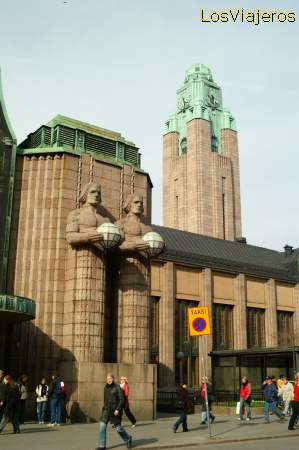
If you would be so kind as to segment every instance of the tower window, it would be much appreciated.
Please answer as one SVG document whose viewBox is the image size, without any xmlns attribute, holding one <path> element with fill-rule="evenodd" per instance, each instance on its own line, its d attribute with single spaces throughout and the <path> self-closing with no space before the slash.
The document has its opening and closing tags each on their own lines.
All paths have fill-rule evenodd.
<svg viewBox="0 0 299 450">
<path fill-rule="evenodd" d="M 185 136 L 184 139 L 183 137 L 180 143 L 180 155 L 186 154 L 187 152 L 187 140 Z"/>
<path fill-rule="evenodd" d="M 212 135 L 211 140 L 212 153 L 213 152 L 218 152 L 218 138 L 214 135 Z"/>
</svg>

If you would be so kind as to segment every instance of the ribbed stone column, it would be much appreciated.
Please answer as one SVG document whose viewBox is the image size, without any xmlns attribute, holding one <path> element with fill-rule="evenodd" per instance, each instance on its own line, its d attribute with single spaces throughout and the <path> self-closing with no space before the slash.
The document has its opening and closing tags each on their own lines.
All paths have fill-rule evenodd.
<svg viewBox="0 0 299 450">
<path fill-rule="evenodd" d="M 175 350 L 174 346 L 175 326 L 175 299 L 174 276 L 174 264 L 171 262 L 167 262 L 163 267 L 163 277 L 162 296 L 159 305 L 159 387 L 164 388 L 170 388 L 175 386 L 175 356 L 174 352 Z"/>
<path fill-rule="evenodd" d="M 120 267 L 118 306 L 118 331 L 120 335 L 118 342 L 118 362 L 127 363 L 134 363 L 145 364 L 149 363 L 149 308 L 150 282 L 150 261 L 148 256 L 136 253 L 132 256 L 121 256 Z"/>
<path fill-rule="evenodd" d="M 246 295 L 246 291 L 245 274 L 239 274 L 234 281 L 234 291 L 235 305 L 233 309 L 233 316 L 234 338 L 234 349 L 247 349 L 247 322 Z"/>
<path fill-rule="evenodd" d="M 277 306 L 276 293 L 275 280 L 271 279 L 267 282 L 266 293 L 266 300 L 265 323 L 265 331 L 266 347 L 278 347 L 277 317 Z"/>
<path fill-rule="evenodd" d="M 105 305 L 104 301 L 105 297 L 105 258 L 102 252 L 91 246 L 86 246 L 76 249 L 69 248 L 68 253 L 66 276 L 66 285 L 64 317 L 64 348 L 72 353 L 75 359 L 80 362 L 102 362 L 104 355 L 104 319 Z M 70 359 L 70 353 L 68 352 L 64 359 Z"/>
</svg>

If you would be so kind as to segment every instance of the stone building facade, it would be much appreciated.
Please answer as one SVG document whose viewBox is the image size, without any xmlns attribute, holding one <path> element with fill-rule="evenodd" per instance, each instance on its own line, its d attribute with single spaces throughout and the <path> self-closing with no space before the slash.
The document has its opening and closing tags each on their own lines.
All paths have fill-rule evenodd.
<svg viewBox="0 0 299 450">
<path fill-rule="evenodd" d="M 177 383 L 186 383 L 191 387 L 196 387 L 202 374 L 198 358 L 198 340 L 189 337 L 187 319 L 188 307 L 204 305 L 209 307 L 212 327 L 212 335 L 203 337 L 208 374 L 213 380 L 218 396 L 234 394 L 242 376 L 249 376 L 253 384 L 253 388 L 259 390 L 263 375 L 284 373 L 291 377 L 299 366 L 299 273 L 298 269 L 299 249 L 294 250 L 287 246 L 284 251 L 280 252 L 249 245 L 245 243 L 227 241 L 164 227 L 154 227 L 163 237 L 166 243 L 166 251 L 152 264 L 152 358 L 158 365 L 158 385 L 160 390 L 172 390 Z"/>
<path fill-rule="evenodd" d="M 118 318 L 113 309 L 116 304 L 111 278 L 104 275 L 103 267 L 107 265 L 113 269 L 113 255 L 104 255 L 104 262 L 100 263 L 101 256 L 87 247 L 77 251 L 71 250 L 66 239 L 67 220 L 70 212 L 78 208 L 83 187 L 92 181 L 101 185 L 101 215 L 112 223 L 123 217 L 125 200 L 132 192 L 137 192 L 143 197 L 144 219 L 149 224 L 151 220 L 151 181 L 148 174 L 140 168 L 140 154 L 134 144 L 124 139 L 120 134 L 61 116 L 57 116 L 50 122 L 29 135 L 18 147 L 16 163 L 7 285 L 8 294 L 31 298 L 36 302 L 36 321 L 14 326 L 6 340 L 11 343 L 10 356 L 6 368 L 15 374 L 29 373 L 32 385 L 42 376 L 58 369 L 69 387 L 69 393 L 77 417 L 89 416 L 97 419 L 102 392 L 99 383 L 104 383 L 106 372 L 114 372 L 118 378 L 122 373 L 132 376 L 132 361 L 121 358 L 114 353 Z M 134 373 L 138 374 L 135 388 L 132 392 L 132 401 L 142 417 L 153 417 L 154 412 L 155 366 L 148 364 L 148 357 L 139 369 L 135 366 Z M 96 299 L 100 289 L 104 304 L 100 312 Z M 90 385 L 86 389 L 87 377 Z"/>
<path fill-rule="evenodd" d="M 237 137 L 235 121 L 230 112 L 223 107 L 221 89 L 213 80 L 210 69 L 203 65 L 195 65 L 187 70 L 183 86 L 177 92 L 177 105 L 176 112 L 170 116 L 166 124 L 163 145 L 163 222 L 165 226 L 224 239 L 234 240 L 242 237 L 241 222 L 239 159 Z"/>
</svg>

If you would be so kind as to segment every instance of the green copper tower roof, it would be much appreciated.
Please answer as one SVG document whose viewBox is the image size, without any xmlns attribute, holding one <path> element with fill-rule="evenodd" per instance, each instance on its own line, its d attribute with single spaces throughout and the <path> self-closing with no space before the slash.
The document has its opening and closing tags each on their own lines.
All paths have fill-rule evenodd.
<svg viewBox="0 0 299 450">
<path fill-rule="evenodd" d="M 87 153 L 92 155 L 96 159 L 118 165 L 128 164 L 140 170 L 141 156 L 138 150 L 134 143 L 125 139 L 120 133 L 109 130 L 84 122 L 67 117 L 58 115 L 45 125 L 43 125 L 34 132 L 29 134 L 26 140 L 21 143 L 18 148 L 18 154 L 22 154 L 26 155 L 33 154 L 39 154 L 53 152 L 64 152 L 79 155 L 83 153 Z"/>
<path fill-rule="evenodd" d="M 228 109 L 223 107 L 221 88 L 215 83 L 210 69 L 206 66 L 202 64 L 194 64 L 186 71 L 184 83 L 177 91 L 176 112 L 170 116 L 166 124 L 165 134 L 171 132 L 175 132 L 179 133 L 180 145 L 180 152 L 184 154 L 185 145 L 183 144 L 186 139 L 186 124 L 193 119 L 203 119 L 209 121 L 211 126 L 211 147 L 213 152 L 222 153 L 221 144 L 221 129 L 230 129 L 236 131 L 236 127 L 235 120 Z"/>
</svg>

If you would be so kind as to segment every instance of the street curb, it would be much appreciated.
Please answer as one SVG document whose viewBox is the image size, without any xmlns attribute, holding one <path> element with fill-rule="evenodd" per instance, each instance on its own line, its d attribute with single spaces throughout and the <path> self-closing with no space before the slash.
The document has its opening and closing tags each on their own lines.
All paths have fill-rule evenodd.
<svg viewBox="0 0 299 450">
<path fill-rule="evenodd" d="M 287 434 L 271 435 L 256 437 L 237 438 L 233 439 L 225 439 L 221 438 L 213 437 L 209 440 L 200 442 L 183 444 L 183 443 L 178 444 L 166 445 L 157 446 L 139 447 L 134 447 L 134 440 L 133 445 L 134 450 L 145 450 L 150 449 L 158 450 L 174 448 L 191 447 L 195 447 L 207 445 L 217 445 L 229 443 L 245 442 L 274 439 L 279 439 L 293 437 L 299 437 L 299 433 L 291 433 L 291 432 Z"/>
</svg>

